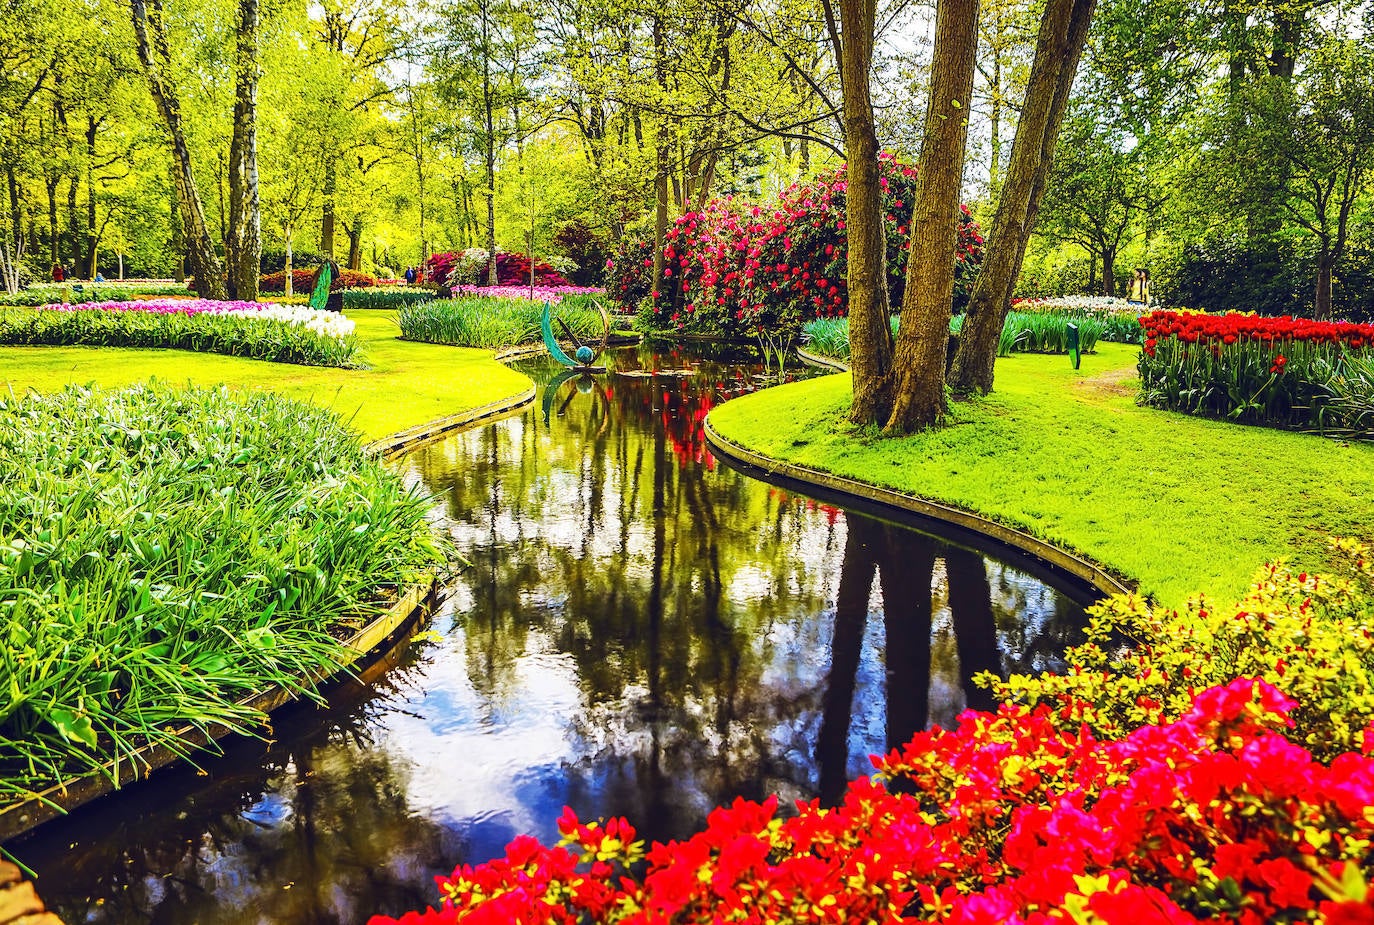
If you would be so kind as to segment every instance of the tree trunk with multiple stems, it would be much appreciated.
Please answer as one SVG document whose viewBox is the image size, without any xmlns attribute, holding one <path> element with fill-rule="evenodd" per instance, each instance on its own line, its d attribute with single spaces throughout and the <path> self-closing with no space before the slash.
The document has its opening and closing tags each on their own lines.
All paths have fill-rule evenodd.
<svg viewBox="0 0 1374 925">
<path fill-rule="evenodd" d="M 944 387 L 960 211 L 959 207 L 978 34 L 979 0 L 939 0 L 928 103 L 911 226 L 910 249 L 900 328 L 893 361 L 893 406 L 885 427 L 886 434 L 904 434 L 935 424 L 947 409 Z"/>
<path fill-rule="evenodd" d="M 1013 143 L 1011 159 L 987 241 L 986 255 L 974 286 L 948 382 L 958 392 L 989 392 L 993 386 L 994 364 L 1003 323 L 1047 181 L 1060 127 L 1097 0 L 1049 0 L 1042 20 L 1023 107 Z"/>
<path fill-rule="evenodd" d="M 843 39 L 840 53 L 847 166 L 846 209 L 848 314 L 853 392 L 849 418 L 855 424 L 875 424 L 885 420 L 892 405 L 889 378 L 893 349 L 886 278 L 886 256 L 877 142 L 870 86 L 876 12 L 875 0 L 841 0 L 840 15 Z"/>
<path fill-rule="evenodd" d="M 230 299 L 257 301 L 262 249 L 257 158 L 256 119 L 257 92 L 260 73 L 258 58 L 260 15 L 258 0 L 238 0 L 237 9 L 235 62 L 235 99 L 229 161 L 229 224 L 226 244 L 227 292 Z"/>
<path fill-rule="evenodd" d="M 173 175 L 189 267 L 194 279 L 195 291 L 203 298 L 222 300 L 225 296 L 223 274 L 206 221 L 204 209 L 195 181 L 190 152 L 183 128 L 179 97 L 164 71 L 171 58 L 164 25 L 161 0 L 130 0 L 137 52 L 157 108 L 168 130 L 173 154 Z"/>
</svg>

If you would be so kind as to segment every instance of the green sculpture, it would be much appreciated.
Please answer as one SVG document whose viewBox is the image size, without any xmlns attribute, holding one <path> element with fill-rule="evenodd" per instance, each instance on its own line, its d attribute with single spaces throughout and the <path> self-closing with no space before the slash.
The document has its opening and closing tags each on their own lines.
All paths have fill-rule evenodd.
<svg viewBox="0 0 1374 925">
<path fill-rule="evenodd" d="M 330 260 L 322 264 L 317 272 L 313 289 L 308 303 L 311 308 L 318 310 L 323 310 L 327 307 L 330 293 L 335 277 L 334 264 Z"/>
</svg>

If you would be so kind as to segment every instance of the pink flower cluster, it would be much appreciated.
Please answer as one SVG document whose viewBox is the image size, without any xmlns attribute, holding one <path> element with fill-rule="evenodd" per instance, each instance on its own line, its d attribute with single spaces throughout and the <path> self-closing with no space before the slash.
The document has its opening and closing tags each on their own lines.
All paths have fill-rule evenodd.
<svg viewBox="0 0 1374 925">
<path fill-rule="evenodd" d="M 505 285 L 492 287 L 474 286 L 455 286 L 452 290 L 453 297 L 471 296 L 497 298 L 522 299 L 559 304 L 565 297 L 577 295 L 603 295 L 605 290 L 598 287 L 582 287 L 569 285 L 553 286 L 538 285 L 534 287 L 514 285 Z"/>
<path fill-rule="evenodd" d="M 271 306 L 271 303 L 236 301 L 217 301 L 202 299 L 165 298 L 152 300 L 138 301 L 88 303 L 69 305 L 54 305 L 48 307 L 55 310 L 72 311 L 114 311 L 193 315 L 198 314 L 226 314 L 236 312 L 261 311 Z"/>
<path fill-rule="evenodd" d="M 793 818 L 778 819 L 776 797 L 760 804 L 739 800 L 710 814 L 705 830 L 683 841 L 645 847 L 626 820 L 583 824 L 569 809 L 559 821 L 564 843 L 551 849 L 526 836 L 512 841 L 504 857 L 437 878 L 443 906 L 396 920 L 376 916 L 371 925 L 454 923 L 769 923 L 934 922 L 1036 925 L 1070 921 L 1156 925 L 1195 923 L 1373 922 L 1374 758 L 1346 752 L 1326 766 L 1284 735 L 1294 702 L 1261 681 L 1243 679 L 1197 693 L 1190 710 L 1176 721 L 1141 727 L 1119 741 L 1099 742 L 1083 724 L 1090 705 L 1068 701 L 1059 709 L 1004 706 L 995 714 L 966 712 L 956 730 L 920 733 L 909 745 L 873 762 L 882 777 L 855 780 L 838 808 L 803 802 Z"/>
</svg>

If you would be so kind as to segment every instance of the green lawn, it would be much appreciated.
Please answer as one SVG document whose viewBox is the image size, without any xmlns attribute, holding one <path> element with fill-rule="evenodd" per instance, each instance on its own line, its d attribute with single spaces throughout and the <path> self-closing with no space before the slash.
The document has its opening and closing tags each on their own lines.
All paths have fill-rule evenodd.
<svg viewBox="0 0 1374 925">
<path fill-rule="evenodd" d="M 1284 556 L 1305 568 L 1320 569 L 1327 563 L 1325 539 L 1329 534 L 1374 538 L 1374 446 L 1212 421 L 1135 406 L 1137 347 L 1102 342 L 1076 373 L 1063 356 L 1021 355 L 998 360 L 995 392 L 983 400 L 955 405 L 948 427 L 901 439 L 872 438 L 843 423 L 851 394 L 848 374 L 778 387 L 728 402 L 711 412 L 711 423 L 724 436 L 767 455 L 963 507 L 1077 551 L 1129 577 L 1162 602 L 1176 606 L 1197 590 L 1230 599 L 1244 590 L 1255 570 L 1268 560 Z"/>
<path fill-rule="evenodd" d="M 0 347 L 0 380 L 16 393 L 32 389 L 47 391 L 72 383 L 93 383 L 105 389 L 154 378 L 171 383 L 218 384 L 267 390 L 330 407 L 347 419 L 369 440 L 516 394 L 531 386 L 528 378 L 495 361 L 489 351 L 399 341 L 394 311 L 351 312 L 370 370 L 347 370 L 302 366 L 172 350 L 69 347 Z"/>
</svg>

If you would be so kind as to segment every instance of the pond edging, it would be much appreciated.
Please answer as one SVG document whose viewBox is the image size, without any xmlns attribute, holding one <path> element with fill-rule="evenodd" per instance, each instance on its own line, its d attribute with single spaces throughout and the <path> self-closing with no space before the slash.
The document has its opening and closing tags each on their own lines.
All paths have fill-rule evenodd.
<svg viewBox="0 0 1374 925">
<path fill-rule="evenodd" d="M 820 368 L 833 370 L 837 372 L 850 372 L 850 366 L 838 359 L 810 352 L 799 346 L 795 350 L 799 358 L 809 365 Z"/>
<path fill-rule="evenodd" d="M 890 508 L 940 521 L 983 535 L 1014 548 L 1089 583 L 1104 594 L 1130 593 L 1135 589 L 1131 583 L 1083 557 L 1025 532 L 964 509 L 805 466 L 782 461 L 754 451 L 723 436 L 713 428 L 709 414 L 703 424 L 703 432 L 713 452 L 773 474 Z"/>
<path fill-rule="evenodd" d="M 148 777 L 155 771 L 182 760 L 190 760 L 197 752 L 213 758 L 215 753 L 204 748 L 209 743 L 236 734 L 232 729 L 214 724 L 207 730 L 185 725 L 174 732 L 177 742 L 186 746 L 184 750 L 162 743 L 149 744 L 137 749 L 132 756 L 123 756 L 103 763 L 101 772 L 93 771 L 54 785 L 24 800 L 0 808 L 0 845 L 85 805 Z M 393 635 L 428 613 L 430 600 L 437 587 L 437 576 L 430 574 L 409 588 L 393 603 L 361 629 L 344 641 L 345 651 L 335 670 L 310 680 L 321 683 L 337 678 L 347 669 L 377 653 Z M 268 716 L 279 707 L 299 698 L 289 690 L 273 685 L 239 702 Z"/>
<path fill-rule="evenodd" d="M 364 445 L 364 452 L 386 458 L 390 458 L 405 452 L 419 444 L 449 433 L 468 428 L 487 419 L 520 409 L 534 401 L 536 389 L 533 384 L 517 394 L 397 432 Z"/>
</svg>

